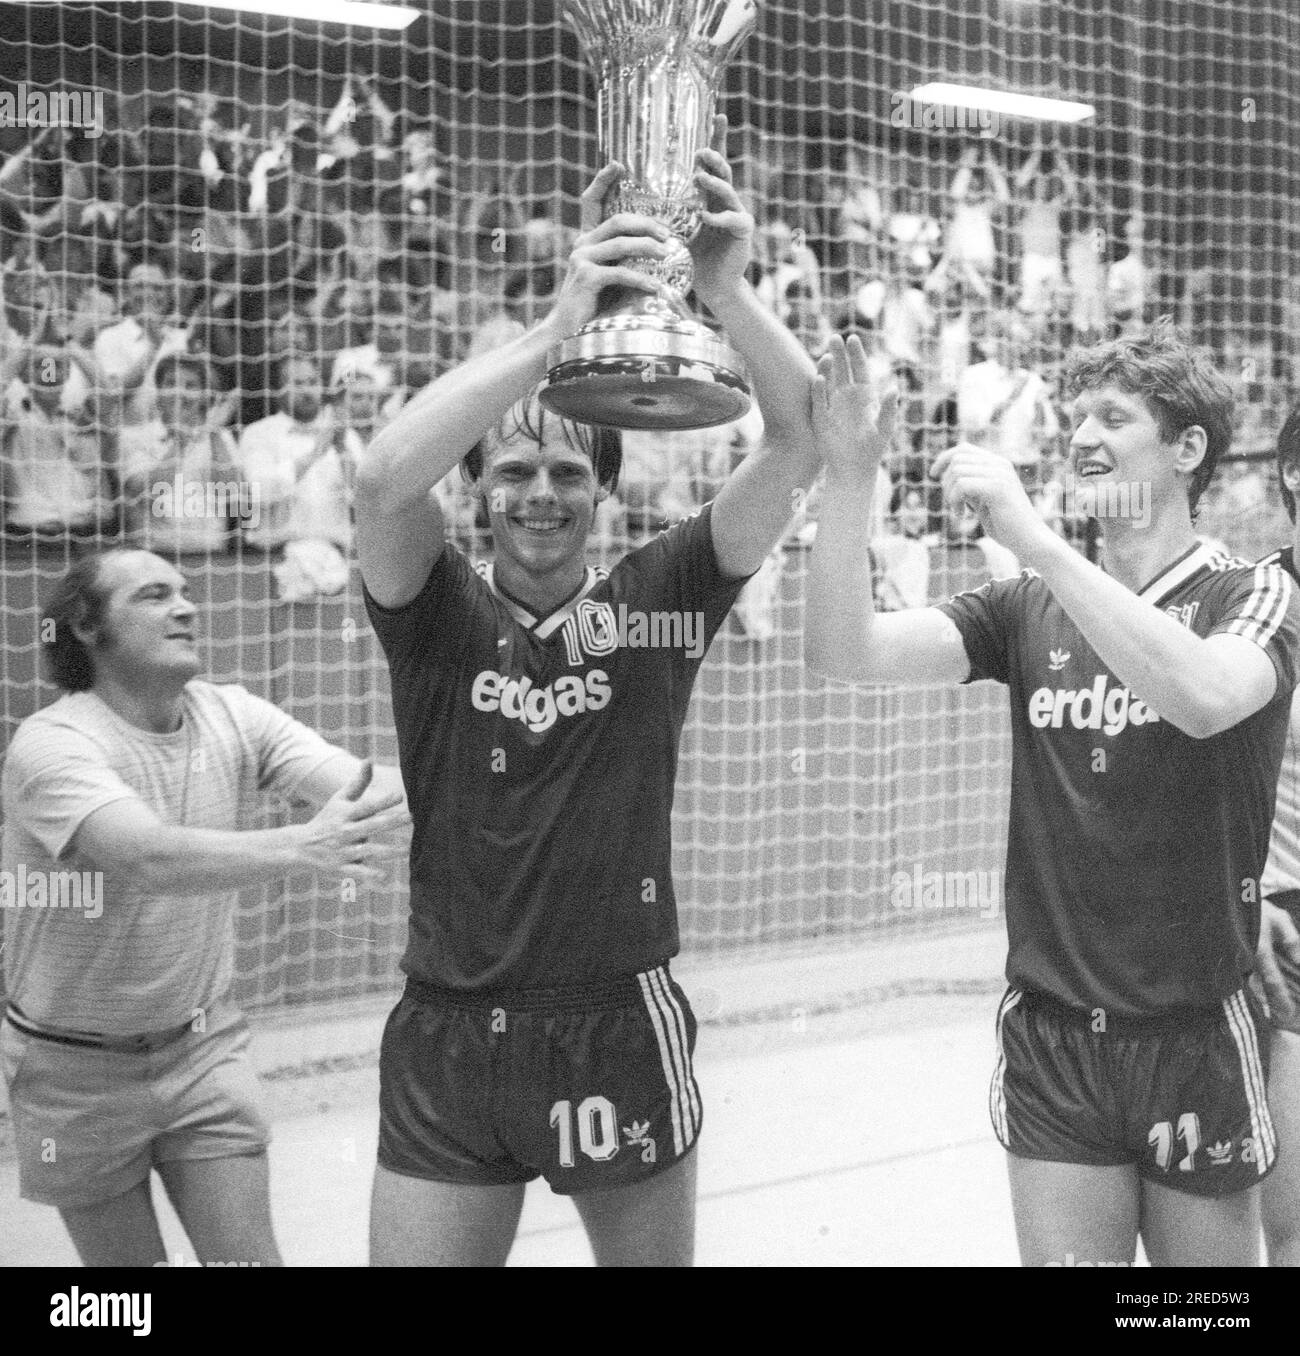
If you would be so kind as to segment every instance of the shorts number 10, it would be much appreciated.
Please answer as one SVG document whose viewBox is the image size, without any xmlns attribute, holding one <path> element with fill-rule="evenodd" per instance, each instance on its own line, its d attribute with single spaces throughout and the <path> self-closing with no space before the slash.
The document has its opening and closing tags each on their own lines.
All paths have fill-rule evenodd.
<svg viewBox="0 0 1300 1356">
<path fill-rule="evenodd" d="M 585 1155 L 595 1161 L 605 1161 L 613 1157 L 619 1150 L 617 1115 L 612 1104 L 606 1097 L 597 1095 L 585 1098 L 578 1106 L 576 1112 L 578 1145 Z M 574 1167 L 573 1121 L 574 1115 L 571 1101 L 564 1099 L 555 1102 L 550 1111 L 549 1124 L 559 1131 L 559 1164 L 565 1167 Z"/>
</svg>

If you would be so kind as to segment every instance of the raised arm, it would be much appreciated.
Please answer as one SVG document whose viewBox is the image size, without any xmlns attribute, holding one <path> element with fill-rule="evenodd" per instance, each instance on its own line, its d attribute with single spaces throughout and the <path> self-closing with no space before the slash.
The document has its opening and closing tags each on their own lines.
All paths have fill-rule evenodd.
<svg viewBox="0 0 1300 1356">
<path fill-rule="evenodd" d="M 993 151 L 991 142 L 986 142 L 984 152 L 983 163 L 993 196 L 998 202 L 1006 203 L 1011 200 L 1011 192 L 1005 172 Z"/>
<path fill-rule="evenodd" d="M 553 310 L 535 328 L 489 353 L 483 353 L 443 375 L 416 397 L 373 439 L 358 468 L 356 496 L 357 543 L 361 569 L 367 587 L 380 604 L 394 608 L 410 601 L 419 592 L 444 547 L 442 516 L 431 491 L 494 424 L 543 379 L 547 351 L 595 316 L 599 294 L 613 284 L 656 293 L 659 285 L 651 276 L 619 264 L 627 256 L 671 253 L 668 230 L 650 218 L 621 213 L 600 223 L 600 205 L 623 169 L 610 164 L 593 181 L 582 198 L 584 232 L 570 255 L 567 274 Z"/>
<path fill-rule="evenodd" d="M 1027 188 L 1038 174 L 1040 170 L 1042 158 L 1042 150 L 1041 145 L 1036 144 L 1015 175 L 1015 186 L 1022 191 Z"/>
<path fill-rule="evenodd" d="M 701 151 L 696 180 L 705 198 L 704 224 L 691 247 L 695 268 L 695 290 L 723 326 L 748 367 L 750 383 L 764 420 L 764 436 L 759 446 L 734 471 L 715 499 L 711 521 L 715 552 L 723 573 L 734 578 L 755 572 L 771 550 L 817 474 L 820 462 L 809 416 L 809 389 L 816 369 L 795 335 L 761 302 L 743 274 L 750 258 L 754 224 L 732 185 L 730 167 L 718 150 Z M 721 116 L 715 125 L 715 140 L 721 142 L 727 127 Z"/>
<path fill-rule="evenodd" d="M 879 466 L 893 439 L 898 393 L 890 390 L 879 402 L 879 413 L 873 417 L 874 395 L 869 386 L 866 355 L 856 335 L 846 343 L 836 337 L 820 362 L 812 394 L 812 419 L 818 443 L 826 459 L 827 477 L 810 564 L 805 620 L 805 659 L 811 670 L 839 681 L 868 684 L 921 684 L 962 682 L 971 669 L 956 623 L 935 607 L 883 614 L 875 613 L 867 539 Z"/>
</svg>

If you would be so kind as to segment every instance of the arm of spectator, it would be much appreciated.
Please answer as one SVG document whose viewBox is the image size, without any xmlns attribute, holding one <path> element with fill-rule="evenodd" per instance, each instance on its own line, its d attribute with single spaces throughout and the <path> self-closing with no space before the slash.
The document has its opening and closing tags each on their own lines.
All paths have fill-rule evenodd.
<svg viewBox="0 0 1300 1356">
<path fill-rule="evenodd" d="M 983 164 L 994 199 L 1001 203 L 1008 203 L 1011 199 L 1010 187 L 1004 170 L 993 151 L 992 142 L 987 142 L 984 148 Z"/>
<path fill-rule="evenodd" d="M 992 294 L 991 278 L 987 277 L 968 259 L 962 259 L 961 264 L 962 282 L 971 294 L 986 302 L 991 300 Z"/>
<path fill-rule="evenodd" d="M 0 187 L 5 187 L 20 176 L 24 166 L 31 157 L 35 140 L 28 142 L 7 158 L 0 168 Z"/>
<path fill-rule="evenodd" d="M 968 146 L 962 153 L 957 170 L 949 186 L 949 195 L 952 200 L 959 203 L 964 201 L 968 192 L 977 157 L 977 149 L 973 146 Z"/>
<path fill-rule="evenodd" d="M 70 363 L 75 366 L 84 380 L 86 388 L 85 394 L 78 406 L 69 413 L 78 424 L 106 432 L 117 423 L 120 412 L 120 402 L 104 391 L 102 375 L 90 351 L 82 346 L 69 342 L 65 347 Z"/>
<path fill-rule="evenodd" d="M 98 364 L 99 376 L 99 383 L 107 388 L 112 394 L 125 397 L 141 386 L 152 365 L 158 345 L 152 340 L 128 366 L 113 374 L 106 371 L 101 360 Z"/>
<path fill-rule="evenodd" d="M 1061 180 L 1064 202 L 1076 202 L 1082 199 L 1081 186 L 1069 162 L 1068 157 L 1059 146 L 1053 159 Z"/>
<path fill-rule="evenodd" d="M 949 252 L 945 250 L 940 256 L 934 267 L 926 278 L 922 289 L 928 297 L 940 297 L 949 286 L 953 265 Z"/>
<path fill-rule="evenodd" d="M 1015 178 L 1016 187 L 1021 190 L 1026 189 L 1038 175 L 1041 164 L 1041 147 L 1036 144 L 1017 172 Z"/>
<path fill-rule="evenodd" d="M 99 370 L 90 351 L 81 345 L 70 340 L 63 346 L 70 362 L 78 367 L 92 390 L 98 386 L 101 380 Z"/>
</svg>

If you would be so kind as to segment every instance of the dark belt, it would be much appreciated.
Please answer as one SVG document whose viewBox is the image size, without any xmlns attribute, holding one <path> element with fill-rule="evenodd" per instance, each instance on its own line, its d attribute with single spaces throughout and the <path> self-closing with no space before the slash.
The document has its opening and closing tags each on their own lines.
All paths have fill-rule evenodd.
<svg viewBox="0 0 1300 1356">
<path fill-rule="evenodd" d="M 37 1025 L 23 1014 L 16 1004 L 9 1002 L 5 1017 L 15 1029 L 30 1037 L 71 1047 L 102 1050 L 117 1053 L 149 1053 L 163 1048 L 178 1041 L 192 1029 L 189 1023 L 163 1031 L 124 1036 L 117 1036 L 94 1032 L 74 1031 Z"/>
</svg>

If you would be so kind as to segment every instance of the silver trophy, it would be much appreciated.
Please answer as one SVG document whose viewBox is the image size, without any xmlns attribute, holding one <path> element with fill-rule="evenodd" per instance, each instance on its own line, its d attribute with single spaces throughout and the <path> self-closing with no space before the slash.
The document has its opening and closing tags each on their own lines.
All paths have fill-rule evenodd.
<svg viewBox="0 0 1300 1356">
<path fill-rule="evenodd" d="M 609 289 L 609 299 L 595 318 L 551 350 L 540 398 L 551 410 L 576 421 L 632 429 L 684 429 L 708 427 L 738 419 L 751 404 L 740 357 L 709 328 L 693 318 L 683 298 L 691 286 L 692 266 L 686 243 L 699 231 L 701 201 L 693 185 L 696 153 L 709 145 L 718 85 L 723 68 L 756 23 L 757 0 L 564 0 L 563 14 L 574 29 L 598 85 L 598 141 L 603 164 L 618 160 L 629 172 L 610 196 L 607 213 L 634 212 L 656 218 L 672 231 L 677 248 L 670 256 L 627 259 L 625 264 L 660 279 L 672 299 L 624 288 Z"/>
</svg>

